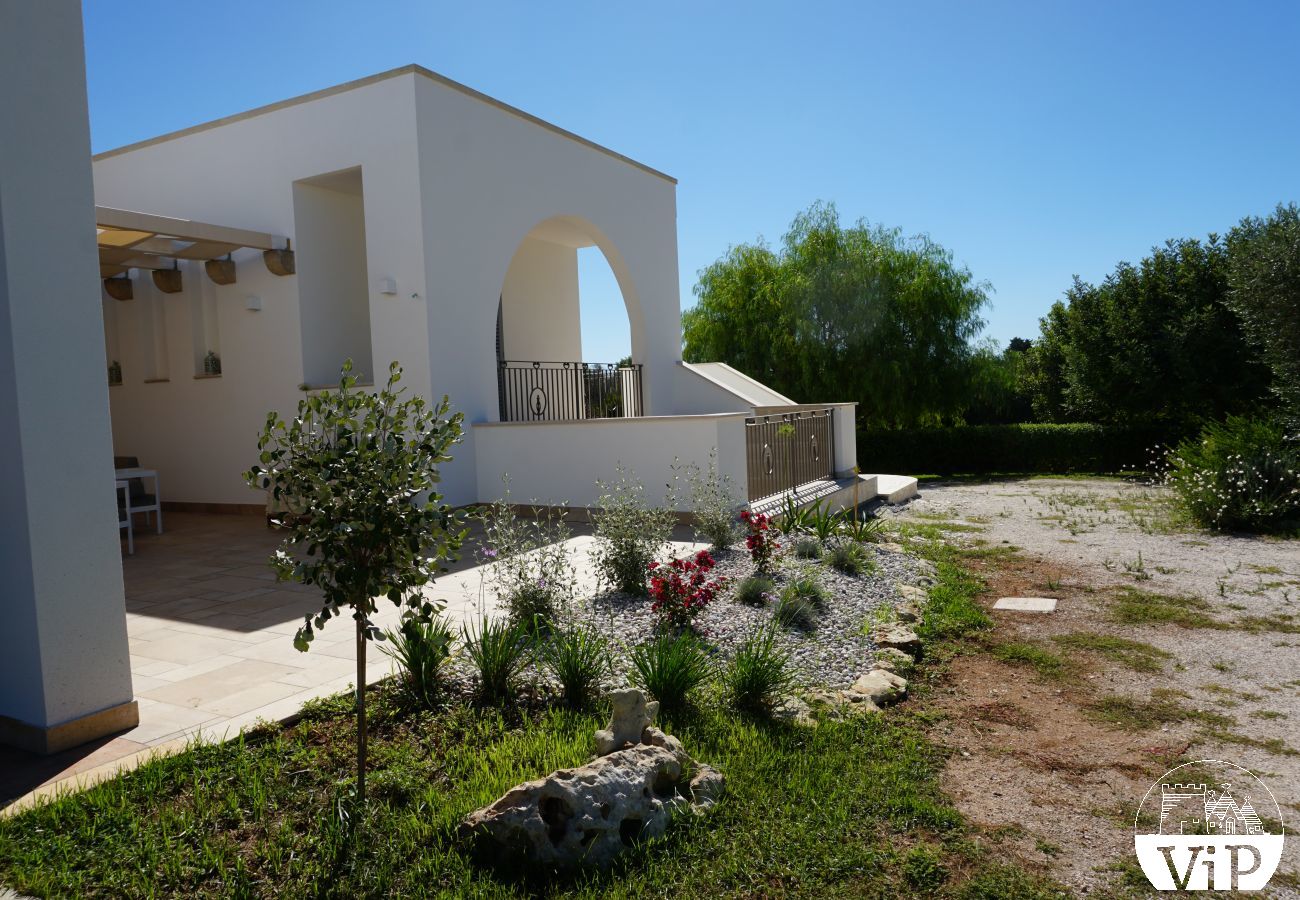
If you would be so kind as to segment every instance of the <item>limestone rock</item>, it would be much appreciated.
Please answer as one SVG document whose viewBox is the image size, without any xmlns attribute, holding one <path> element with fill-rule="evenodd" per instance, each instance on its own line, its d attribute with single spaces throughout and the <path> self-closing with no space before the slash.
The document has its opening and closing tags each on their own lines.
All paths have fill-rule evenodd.
<svg viewBox="0 0 1300 900">
<path fill-rule="evenodd" d="M 772 715 L 775 719 L 801 726 L 816 726 L 816 720 L 813 716 L 810 704 L 797 697 L 787 697 L 773 707 Z"/>
<path fill-rule="evenodd" d="M 895 588 L 905 603 L 919 607 L 924 607 L 928 602 L 928 594 L 922 589 L 912 584 L 899 582 L 895 584 Z"/>
<path fill-rule="evenodd" d="M 905 549 L 902 545 L 892 542 L 881 542 L 876 545 L 878 549 L 888 552 L 897 553 L 904 553 Z"/>
<path fill-rule="evenodd" d="M 893 648 L 882 648 L 877 651 L 873 668 L 879 669 L 904 675 L 912 670 L 915 661 L 912 656 L 900 650 Z"/>
<path fill-rule="evenodd" d="M 913 604 L 909 603 L 904 603 L 895 608 L 895 616 L 900 622 L 908 624 L 918 622 L 922 618 L 921 610 Z"/>
<path fill-rule="evenodd" d="M 901 625 L 887 625 L 873 632 L 872 639 L 878 648 L 889 648 L 896 649 L 915 657 L 919 657 L 922 645 L 921 640 L 913 630 Z"/>
<path fill-rule="evenodd" d="M 604 756 L 630 745 L 634 745 L 642 741 L 643 732 L 652 725 L 659 706 L 658 701 L 649 701 L 642 691 L 632 688 L 613 692 L 610 696 L 613 704 L 612 716 L 608 728 L 596 732 L 595 737 L 598 755 Z"/>
<path fill-rule="evenodd" d="M 886 706 L 900 701 L 907 695 L 907 682 L 904 678 L 883 669 L 875 669 L 860 676 L 849 689 L 849 695 L 861 695 L 878 707 Z"/>
</svg>

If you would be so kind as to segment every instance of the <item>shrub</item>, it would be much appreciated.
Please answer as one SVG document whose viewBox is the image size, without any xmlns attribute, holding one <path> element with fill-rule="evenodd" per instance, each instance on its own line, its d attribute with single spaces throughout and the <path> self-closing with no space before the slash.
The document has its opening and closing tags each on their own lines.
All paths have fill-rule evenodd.
<svg viewBox="0 0 1300 900">
<path fill-rule="evenodd" d="M 694 518 L 694 531 L 698 539 L 706 539 L 714 550 L 722 550 L 729 547 L 739 539 L 740 531 L 737 518 L 737 511 L 740 506 L 730 475 L 719 477 L 717 469 L 717 452 L 715 448 L 710 453 L 707 469 L 701 470 L 698 465 L 692 464 L 686 469 L 692 511 Z"/>
<path fill-rule="evenodd" d="M 790 593 L 783 593 L 774 610 L 774 620 L 782 626 L 807 630 L 811 630 L 814 626 L 816 621 L 817 607 L 810 599 Z"/>
<path fill-rule="evenodd" d="M 823 549 L 822 542 L 817 538 L 811 535 L 803 535 L 796 538 L 794 544 L 794 551 L 797 557 L 804 559 L 820 559 L 823 553 Z"/>
<path fill-rule="evenodd" d="M 715 561 L 707 551 L 700 551 L 690 559 L 675 558 L 666 564 L 650 563 L 650 595 L 653 599 L 652 610 L 658 618 L 660 627 L 678 630 L 692 626 L 696 618 L 713 599 L 725 583 L 724 579 L 708 579 L 708 573 L 715 567 Z"/>
<path fill-rule="evenodd" d="M 685 706 L 693 692 L 709 679 L 713 668 L 709 657 L 697 638 L 688 631 L 677 634 L 664 633 L 632 650 L 633 682 L 649 692 L 665 710 L 679 709 Z"/>
<path fill-rule="evenodd" d="M 1186 431 L 1171 427 L 1106 427 L 1089 424 L 1015 424 L 912 429 L 859 429 L 857 442 L 859 458 L 870 458 L 878 471 L 937 475 L 1011 473 L 1109 473 L 1150 468 L 1153 448 L 1170 445 L 1186 435 Z"/>
<path fill-rule="evenodd" d="M 543 653 L 543 660 L 547 669 L 560 684 L 562 700 L 572 709 L 581 709 L 588 705 L 598 692 L 601 680 L 611 672 L 608 640 L 592 629 L 576 626 L 553 634 Z"/>
<path fill-rule="evenodd" d="M 825 558 L 828 564 L 833 568 L 847 575 L 856 576 L 870 570 L 872 566 L 871 562 L 861 544 L 852 541 L 842 540 L 834 543 L 828 548 Z"/>
<path fill-rule="evenodd" d="M 571 551 L 567 542 L 572 535 L 560 512 L 548 507 L 534 506 L 526 516 L 517 514 L 509 501 L 509 484 L 507 479 L 503 499 L 481 508 L 477 515 L 484 525 L 484 537 L 477 552 L 478 560 L 483 566 L 485 588 L 490 588 L 512 621 L 530 630 L 545 630 L 559 618 L 575 596 L 577 580 Z"/>
<path fill-rule="evenodd" d="M 747 530 L 746 544 L 757 573 L 764 576 L 770 574 L 775 551 L 780 548 L 780 544 L 775 541 L 770 518 L 765 514 L 756 514 L 744 509 L 740 514 L 740 518 Z"/>
<path fill-rule="evenodd" d="M 671 509 L 649 507 L 646 502 L 643 484 L 629 477 L 622 465 L 617 468 L 617 478 L 613 483 L 597 482 L 602 492 L 598 501 L 599 511 L 592 514 L 596 544 L 592 556 L 601 580 L 615 589 L 634 596 L 646 596 L 649 566 L 668 543 L 676 518 Z"/>
<path fill-rule="evenodd" d="M 1190 517 L 1204 527 L 1225 531 L 1278 532 L 1300 528 L 1300 442 L 1287 440 L 1280 426 L 1258 419 L 1231 417 L 1224 422 L 1207 425 L 1198 438 L 1183 441 L 1167 457 L 1169 469 L 1165 477 Z"/>
<path fill-rule="evenodd" d="M 441 691 L 445 665 L 451 654 L 456 639 L 448 623 L 440 616 L 426 622 L 414 618 L 403 621 L 400 627 L 386 632 L 390 647 L 384 651 L 401 667 L 401 680 L 404 688 L 413 699 L 426 706 L 432 706 Z"/>
<path fill-rule="evenodd" d="M 786 585 L 782 592 L 782 598 L 788 597 L 796 597 L 804 599 L 811 603 L 819 610 L 825 609 L 828 602 L 828 592 L 812 573 L 804 572 Z"/>
<path fill-rule="evenodd" d="M 750 576 L 740 582 L 736 592 L 735 599 L 740 602 L 753 606 L 764 606 L 775 594 L 775 585 L 771 579 L 758 576 Z"/>
<path fill-rule="evenodd" d="M 777 629 L 770 624 L 749 636 L 739 647 L 724 671 L 722 678 L 728 701 L 739 710 L 766 714 L 795 683 L 789 654 L 776 645 Z"/>
<path fill-rule="evenodd" d="M 483 615 L 476 630 L 464 625 L 462 632 L 463 642 L 467 655 L 477 670 L 479 682 L 478 690 L 480 699 L 489 703 L 503 702 L 509 698 L 518 677 L 529 660 L 532 644 L 525 624 L 502 618 L 495 619 Z"/>
</svg>

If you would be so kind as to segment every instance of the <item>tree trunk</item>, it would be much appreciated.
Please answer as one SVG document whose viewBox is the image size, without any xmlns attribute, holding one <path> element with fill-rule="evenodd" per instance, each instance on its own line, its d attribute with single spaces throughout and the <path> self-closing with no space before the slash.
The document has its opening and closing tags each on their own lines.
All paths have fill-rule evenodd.
<svg viewBox="0 0 1300 900">
<path fill-rule="evenodd" d="M 358 808 L 363 807 L 365 802 L 367 736 L 366 713 L 366 650 L 367 640 L 362 622 L 359 618 L 356 623 L 356 655 L 357 663 L 356 696 L 357 748 L 357 792 Z"/>
</svg>

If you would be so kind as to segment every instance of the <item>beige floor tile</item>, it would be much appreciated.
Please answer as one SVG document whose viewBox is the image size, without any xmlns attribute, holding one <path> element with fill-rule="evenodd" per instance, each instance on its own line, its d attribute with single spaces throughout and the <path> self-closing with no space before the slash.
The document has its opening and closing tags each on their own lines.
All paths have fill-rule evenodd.
<svg viewBox="0 0 1300 900">
<path fill-rule="evenodd" d="M 267 704 L 301 692 L 297 686 L 272 682 L 252 686 L 231 693 L 227 693 L 204 703 L 200 708 L 225 717 L 237 716 L 259 708 Z"/>
<path fill-rule="evenodd" d="M 162 680 L 171 683 L 182 681 L 239 662 L 241 657 L 222 655 L 221 654 L 201 659 L 188 665 L 180 665 L 170 670 L 164 671 L 156 676 Z"/>
<path fill-rule="evenodd" d="M 251 687 L 262 686 L 294 671 L 289 667 L 257 660 L 238 660 L 231 664 L 178 681 L 168 682 L 148 690 L 137 690 L 137 695 L 178 706 L 205 708 L 227 716 L 228 704 L 216 705 L 225 698 L 236 696 Z"/>
<path fill-rule="evenodd" d="M 148 640 L 130 640 L 131 652 L 145 655 L 151 658 L 186 663 L 212 656 L 227 654 L 248 644 L 244 642 L 223 637 L 195 634 L 167 628 L 148 633 Z"/>
</svg>

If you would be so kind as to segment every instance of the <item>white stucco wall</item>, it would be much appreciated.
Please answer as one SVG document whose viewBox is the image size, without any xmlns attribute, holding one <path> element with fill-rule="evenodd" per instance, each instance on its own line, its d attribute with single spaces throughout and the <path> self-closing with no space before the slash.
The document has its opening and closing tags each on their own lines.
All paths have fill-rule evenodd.
<svg viewBox="0 0 1300 900">
<path fill-rule="evenodd" d="M 509 475 L 511 502 L 586 507 L 596 506 L 600 492 L 597 481 L 613 482 L 619 464 L 645 485 L 647 502 L 664 504 L 673 475 L 672 468 L 675 457 L 682 465 L 693 463 L 706 468 L 711 451 L 717 450 L 719 476 L 730 476 L 740 502 L 745 493 L 744 414 L 607 419 L 549 423 L 480 423 L 471 428 L 478 455 L 478 495 L 484 502 L 502 497 L 504 475 Z M 679 489 L 677 509 L 688 510 L 688 488 L 683 482 Z"/>
<path fill-rule="evenodd" d="M 129 703 L 132 697 L 107 408 L 106 367 L 98 296 L 81 12 L 77 0 L 0 0 L 0 271 L 0 536 L 0 635 L 0 717 L 43 730 Z"/>
<path fill-rule="evenodd" d="M 509 265 L 501 293 L 504 359 L 514 361 L 582 362 L 580 304 L 577 253 L 575 248 L 535 238 L 527 238 L 520 245 Z"/>
</svg>

